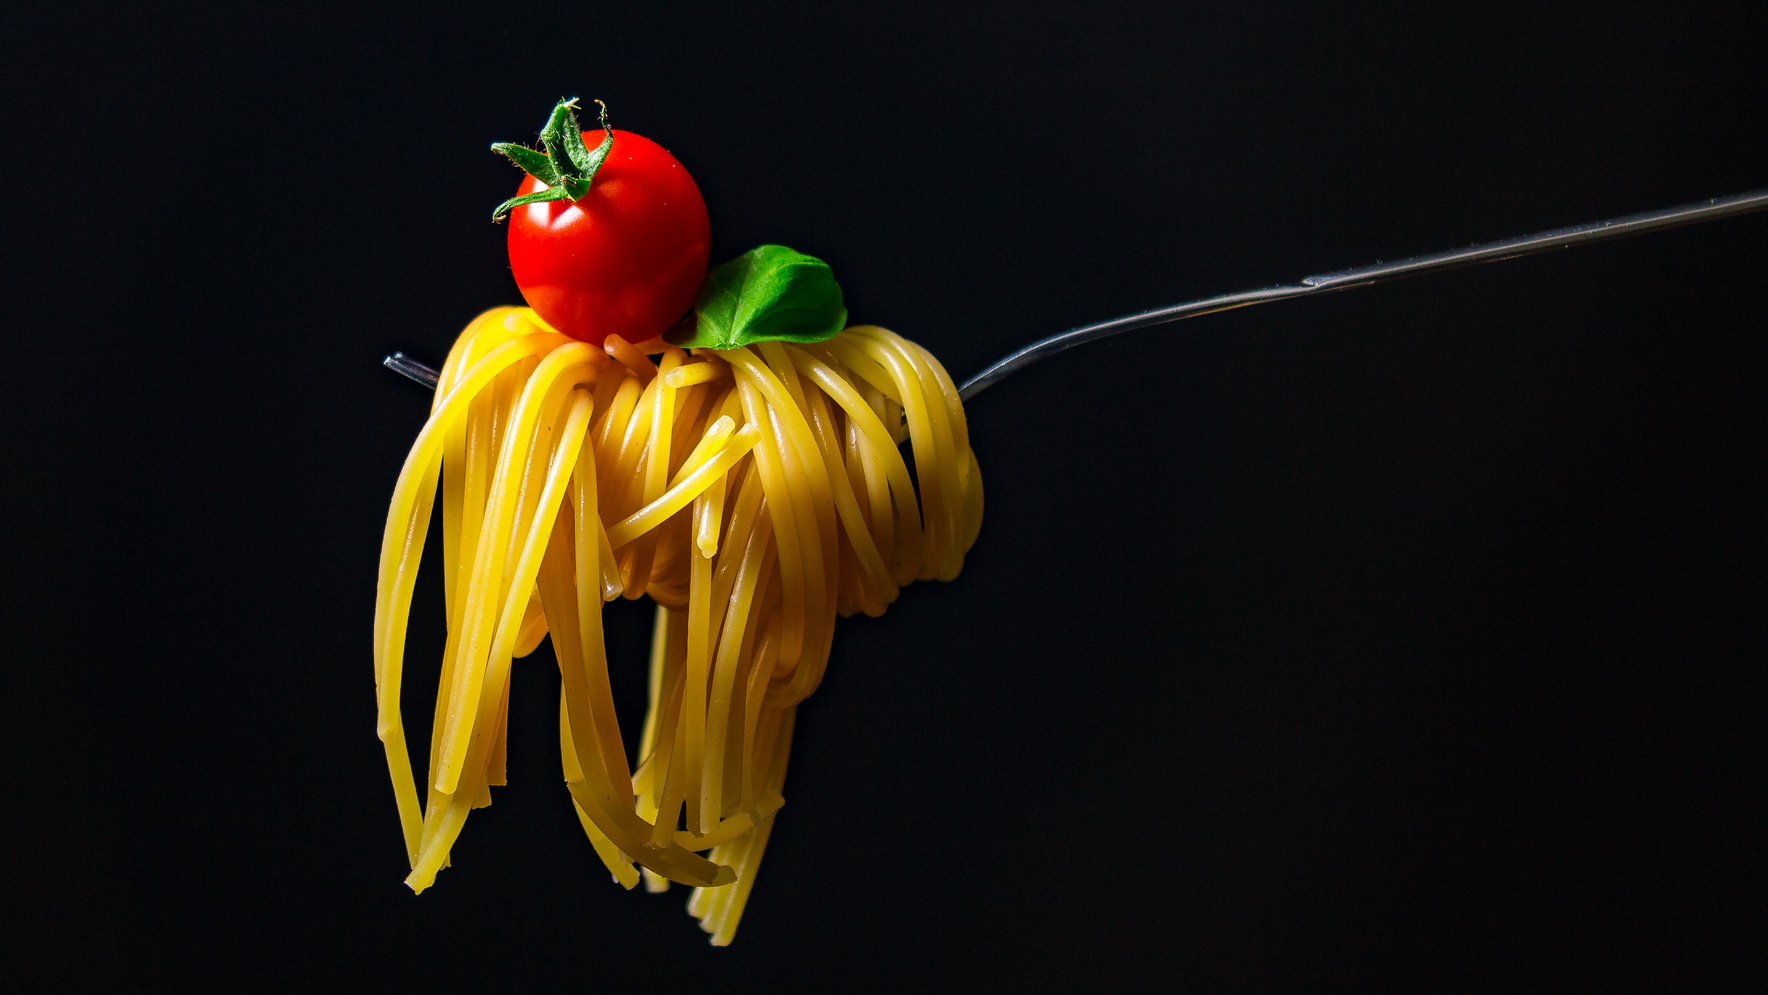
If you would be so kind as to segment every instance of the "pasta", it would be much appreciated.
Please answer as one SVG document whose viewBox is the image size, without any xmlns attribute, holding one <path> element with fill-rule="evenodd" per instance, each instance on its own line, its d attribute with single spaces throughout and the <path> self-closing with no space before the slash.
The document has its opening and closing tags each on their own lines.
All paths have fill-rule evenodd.
<svg viewBox="0 0 1768 995">
<path fill-rule="evenodd" d="M 473 808 L 490 804 L 490 787 L 503 785 L 511 660 L 526 655 L 549 633 L 561 673 L 559 736 L 566 783 L 584 832 L 617 882 L 662 892 L 672 881 L 694 887 L 688 906 L 717 946 L 731 942 L 779 810 L 797 706 L 817 688 L 827 665 L 835 618 L 859 612 L 877 617 L 910 581 L 955 578 L 980 527 L 983 491 L 956 386 L 930 352 L 880 327 L 852 327 L 816 345 L 771 341 L 724 351 L 684 351 L 657 338 L 637 345 L 612 336 L 602 350 L 557 333 L 528 308 L 498 308 L 479 316 L 461 333 L 442 370 L 431 412 L 398 477 L 383 539 L 374 625 L 377 731 L 385 749 L 410 865 L 406 883 L 417 893 L 432 885 Z M 415 578 L 439 491 L 447 633 L 422 802 L 399 710 L 405 638 Z M 657 605 L 649 680 L 649 704 L 636 763 L 628 763 L 611 694 L 601 626 L 603 602 L 648 595 Z"/>
</svg>

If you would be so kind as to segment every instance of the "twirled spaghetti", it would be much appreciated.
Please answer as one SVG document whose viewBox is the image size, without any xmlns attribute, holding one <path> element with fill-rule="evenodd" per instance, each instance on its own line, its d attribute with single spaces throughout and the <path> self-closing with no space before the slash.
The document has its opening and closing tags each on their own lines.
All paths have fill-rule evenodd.
<svg viewBox="0 0 1768 995">
<path fill-rule="evenodd" d="M 634 345 L 612 336 L 603 350 L 557 333 L 528 308 L 500 308 L 479 316 L 460 335 L 441 373 L 432 410 L 401 471 L 384 533 L 374 627 L 378 733 L 385 746 L 416 892 L 433 883 L 472 808 L 490 804 L 489 787 L 503 784 L 510 665 L 550 632 L 561 674 L 560 743 L 566 780 L 584 830 L 616 881 L 662 891 L 670 880 L 696 886 L 688 907 L 719 946 L 733 937 L 780 806 L 796 707 L 823 679 L 836 615 L 879 615 L 910 580 L 955 578 L 981 524 L 982 488 L 957 389 L 931 353 L 881 327 L 853 327 L 812 346 L 773 341 L 724 351 L 679 349 L 658 339 Z M 429 758 L 427 796 L 421 805 L 399 713 L 404 647 L 412 591 L 439 487 L 441 495 L 447 634 Z M 646 717 L 636 766 L 629 765 L 612 699 L 601 627 L 602 602 L 645 595 L 657 603 Z M 908 442 L 914 473 L 898 447 Z"/>
</svg>

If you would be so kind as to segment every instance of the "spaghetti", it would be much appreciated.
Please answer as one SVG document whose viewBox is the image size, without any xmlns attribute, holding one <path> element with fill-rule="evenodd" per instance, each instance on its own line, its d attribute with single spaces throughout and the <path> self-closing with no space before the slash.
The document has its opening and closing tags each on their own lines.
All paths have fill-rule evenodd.
<svg viewBox="0 0 1768 995">
<path fill-rule="evenodd" d="M 378 717 L 411 868 L 406 884 L 419 893 L 434 882 L 472 809 L 490 804 L 489 787 L 503 785 L 510 666 L 550 633 L 562 680 L 558 735 L 566 781 L 585 834 L 618 883 L 661 891 L 672 881 L 695 887 L 688 906 L 717 946 L 731 942 L 779 809 L 797 705 L 814 691 L 825 673 L 836 615 L 880 615 L 912 579 L 954 579 L 981 525 L 982 487 L 956 386 L 930 352 L 886 330 L 864 325 L 811 345 L 775 341 L 716 351 L 610 337 L 602 350 L 560 334 L 527 308 L 499 308 L 479 316 L 461 334 L 442 369 L 431 412 L 398 477 L 383 540 L 374 627 Z M 422 803 L 399 713 L 404 646 L 413 586 L 440 490 L 447 634 Z M 646 596 L 657 604 L 646 716 L 636 765 L 629 765 L 611 695 L 601 624 L 603 601 Z"/>
</svg>

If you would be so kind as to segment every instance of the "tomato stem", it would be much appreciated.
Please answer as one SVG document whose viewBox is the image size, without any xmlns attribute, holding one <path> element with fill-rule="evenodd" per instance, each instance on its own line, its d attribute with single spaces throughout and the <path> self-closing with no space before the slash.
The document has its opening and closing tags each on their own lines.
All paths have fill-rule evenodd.
<svg viewBox="0 0 1768 995">
<path fill-rule="evenodd" d="M 494 209 L 493 222 L 500 221 L 515 207 L 538 202 L 580 199 L 588 193 L 590 185 L 612 148 L 613 134 L 605 104 L 599 99 L 594 101 L 600 108 L 600 121 L 605 137 L 594 150 L 587 149 L 575 114 L 579 98 L 560 99 L 539 135 L 545 153 L 514 143 L 493 143 L 491 150 L 508 157 L 528 174 L 546 185 L 547 189 L 509 199 Z"/>
</svg>

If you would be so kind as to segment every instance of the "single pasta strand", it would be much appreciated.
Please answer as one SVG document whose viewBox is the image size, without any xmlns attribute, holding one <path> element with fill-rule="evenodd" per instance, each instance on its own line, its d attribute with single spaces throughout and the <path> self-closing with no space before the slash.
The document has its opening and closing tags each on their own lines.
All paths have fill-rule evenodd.
<svg viewBox="0 0 1768 995">
<path fill-rule="evenodd" d="M 684 478 L 713 457 L 719 451 L 723 448 L 725 442 L 736 429 L 735 421 L 728 416 L 721 416 L 706 428 L 700 440 L 681 464 L 679 469 L 671 482 L 671 487 L 679 485 Z"/>
<path fill-rule="evenodd" d="M 967 478 L 965 494 L 963 545 L 966 550 L 973 545 L 980 532 L 984 502 L 984 494 L 979 465 L 973 452 L 969 453 Z"/>
<path fill-rule="evenodd" d="M 648 688 L 648 710 L 641 734 L 639 753 L 640 758 L 648 757 L 654 746 L 663 688 L 663 673 L 669 609 L 658 604 L 654 614 L 651 655 Z M 635 791 L 638 790 L 635 773 Z"/>
<path fill-rule="evenodd" d="M 682 388 L 694 385 L 729 379 L 728 366 L 714 360 L 700 363 L 691 363 L 665 374 L 665 378 L 671 387 Z"/>
<path fill-rule="evenodd" d="M 628 368 L 647 385 L 657 374 L 657 368 L 644 353 L 617 334 L 609 334 L 604 343 L 604 349 L 609 356 Z"/>
<path fill-rule="evenodd" d="M 842 448 L 841 459 L 848 472 L 850 488 L 855 495 L 869 495 L 863 468 L 864 457 L 861 431 L 842 412 L 839 443 Z M 868 528 L 872 527 L 876 516 L 869 500 L 859 505 Z"/>
<path fill-rule="evenodd" d="M 602 522 L 599 518 L 594 525 L 600 552 L 599 557 L 602 579 L 602 596 L 604 601 L 612 601 L 621 596 L 624 590 L 611 545 Z"/>
<path fill-rule="evenodd" d="M 752 821 L 758 821 L 757 801 L 764 781 L 756 765 L 755 743 L 757 728 L 768 682 L 778 658 L 780 618 L 770 612 L 765 629 L 757 644 L 745 683 L 743 695 L 743 733 L 741 760 L 740 804 L 751 815 Z"/>
<path fill-rule="evenodd" d="M 514 652 L 516 658 L 526 657 L 534 651 L 547 633 L 547 625 L 542 606 L 537 590 L 531 592 L 531 596 L 523 617 Z"/>
<path fill-rule="evenodd" d="M 506 678 L 495 710 L 491 735 L 491 749 L 487 760 L 485 776 L 481 780 L 478 791 L 475 795 L 472 804 L 474 809 L 488 807 L 491 803 L 490 787 L 507 785 L 506 765 L 509 682 Z"/>
<path fill-rule="evenodd" d="M 587 699 L 597 745 L 596 751 L 611 782 L 623 776 L 619 767 L 610 770 L 608 739 L 615 741 L 614 754 L 621 763 L 624 759 L 610 694 L 605 689 L 607 670 L 601 620 L 602 602 L 598 599 L 604 567 L 602 551 L 606 544 L 596 506 L 595 455 L 587 445 L 579 453 L 571 484 L 571 508 L 561 510 L 561 519 L 569 512 L 572 538 L 573 574 L 578 625 L 575 647 L 568 639 L 554 641 L 561 674 L 560 741 L 566 783 L 587 780 L 579 759 L 580 751 L 570 726 L 567 690 L 566 669 L 574 664 L 581 667 L 582 700 Z M 630 860 L 588 814 L 581 803 L 573 797 L 573 808 L 596 852 L 616 881 L 629 890 L 637 884 L 641 876 Z M 555 529 L 554 548 L 541 569 L 560 574 L 564 545 Z"/>
<path fill-rule="evenodd" d="M 684 693 L 681 700 L 682 722 L 685 726 L 683 764 L 686 778 L 691 780 L 682 788 L 688 800 L 687 827 L 689 832 L 700 833 L 706 831 L 700 824 L 700 804 L 697 784 L 705 741 L 707 679 L 711 656 L 710 635 L 712 615 L 711 583 L 713 566 L 705 559 L 696 557 L 690 565 L 690 592 L 688 610 L 688 645 Z"/>
<path fill-rule="evenodd" d="M 458 649 L 459 613 L 463 606 L 460 594 L 466 582 L 462 565 L 464 530 L 469 540 L 477 537 L 489 467 L 483 449 L 489 426 L 489 407 L 494 399 L 485 392 L 471 398 L 467 417 L 447 430 L 443 454 L 445 613 L 448 631 L 433 711 L 427 772 L 437 767 L 449 689 L 452 684 L 452 662 Z M 470 326 L 449 357 L 453 363 L 464 353 L 474 326 Z M 427 778 L 425 811 L 435 810 L 437 793 Z M 463 557 L 469 561 L 473 553 L 469 544 Z M 415 848 L 410 856 L 415 864 Z"/>
<path fill-rule="evenodd" d="M 469 403 L 469 416 L 450 426 L 444 434 L 442 458 L 442 525 L 444 536 L 443 562 L 444 584 L 444 616 L 451 624 L 458 599 L 456 595 L 458 566 L 460 558 L 460 536 L 466 485 L 466 466 L 467 440 L 472 408 L 479 404 L 479 398 L 475 397 Z"/>
<path fill-rule="evenodd" d="M 414 776 L 412 772 L 400 714 L 401 664 L 389 655 L 376 680 L 382 740 L 389 767 L 409 858 L 415 863 L 421 842 L 422 813 L 418 807 Z M 415 577 L 422 551 L 422 535 L 427 529 L 437 471 L 430 469 L 419 483 L 419 497 L 413 511 L 410 532 L 417 538 L 401 550 L 401 569 L 409 562 L 409 574 Z M 408 615 L 411 583 L 396 587 L 389 595 L 404 606 Z M 402 652 L 403 633 L 397 634 Z M 403 629 L 403 624 L 395 623 L 397 629 Z"/>
<path fill-rule="evenodd" d="M 709 559 L 717 553 L 718 532 L 722 515 L 726 483 L 731 475 L 727 472 L 712 484 L 694 500 L 694 540 L 701 557 Z"/>
<path fill-rule="evenodd" d="M 648 846 L 655 848 L 673 841 L 677 823 L 681 815 L 688 788 L 687 782 L 690 774 L 688 731 L 694 713 L 689 707 L 688 693 L 694 684 L 692 672 L 684 672 L 683 693 L 677 700 L 681 718 L 675 723 L 670 752 L 661 758 L 666 766 L 652 775 L 653 779 L 662 778 L 658 813 L 654 821 Z"/>
</svg>

